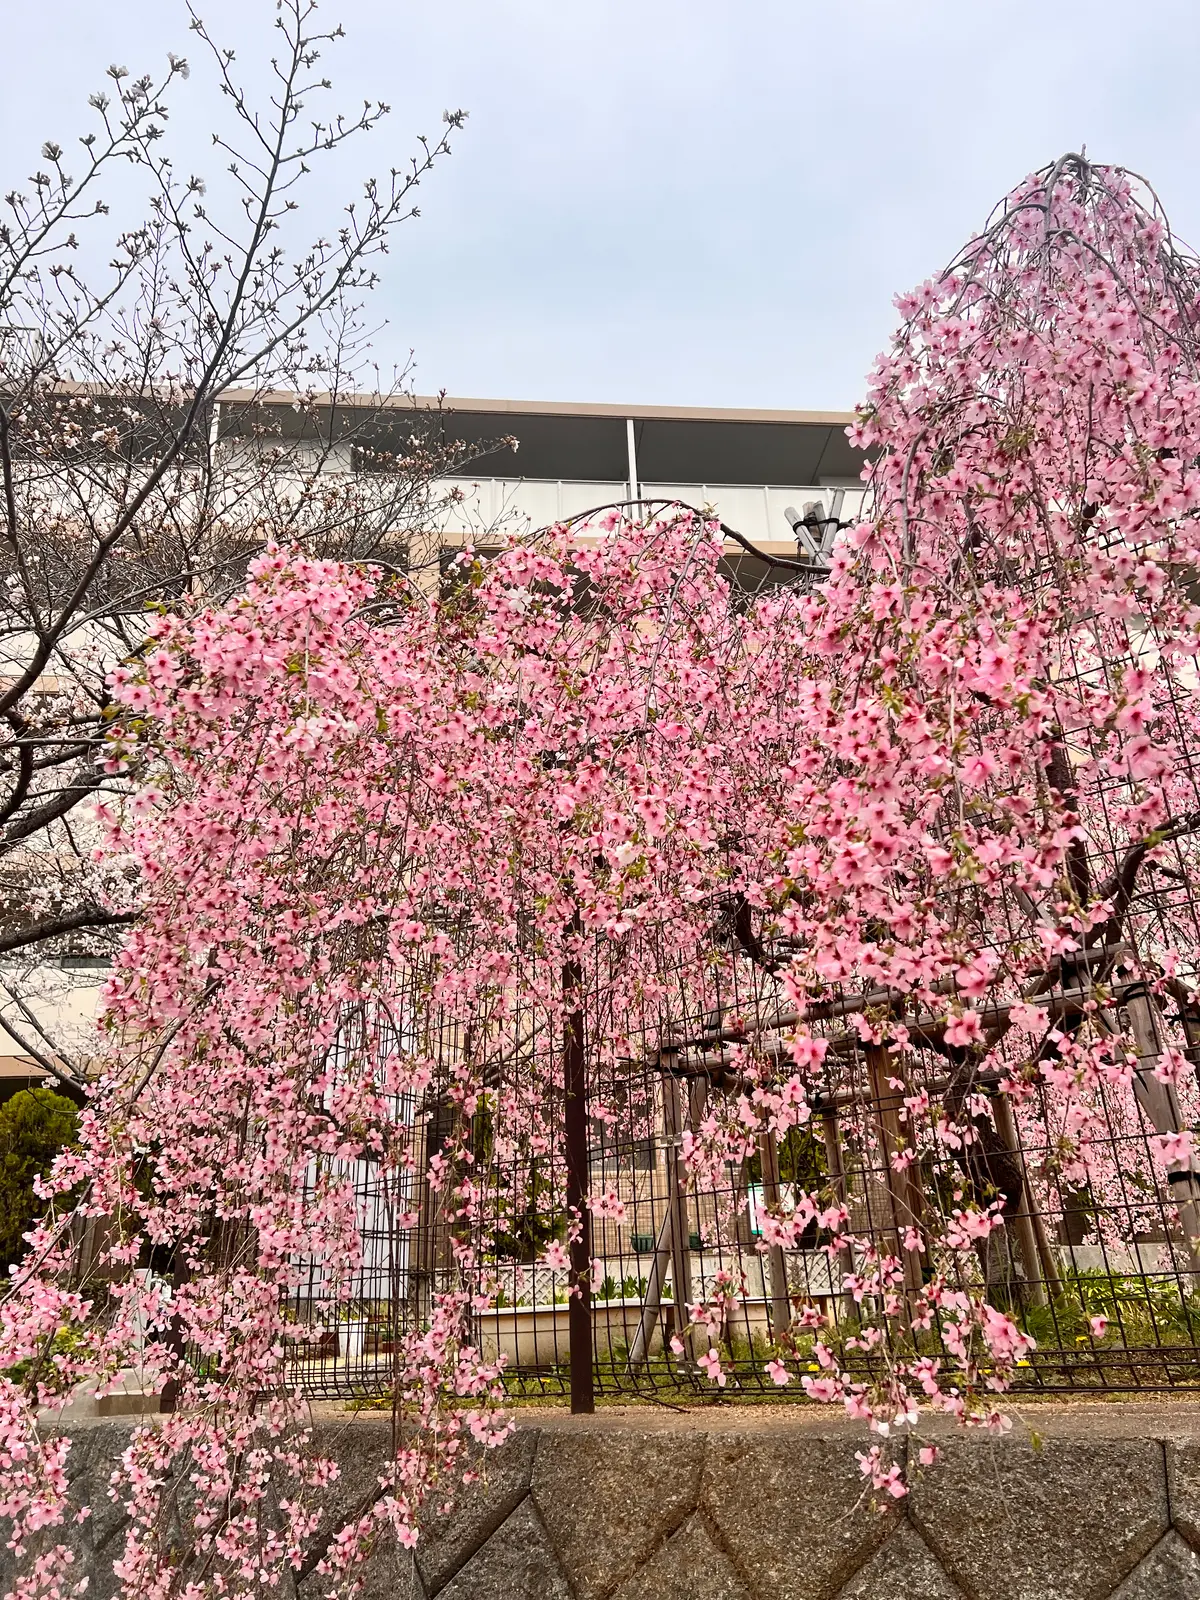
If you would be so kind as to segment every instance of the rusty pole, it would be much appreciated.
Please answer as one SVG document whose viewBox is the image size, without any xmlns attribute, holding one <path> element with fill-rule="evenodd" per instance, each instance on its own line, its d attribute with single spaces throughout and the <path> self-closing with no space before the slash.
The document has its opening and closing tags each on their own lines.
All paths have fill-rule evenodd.
<svg viewBox="0 0 1200 1600">
<path fill-rule="evenodd" d="M 680 1088 L 677 1078 L 669 1073 L 662 1079 L 664 1140 L 666 1146 L 670 1235 L 674 1335 L 690 1345 L 693 1341 L 684 1334 L 690 1320 L 689 1307 L 692 1295 L 687 1198 L 687 1174 L 682 1152 L 683 1121 Z"/>
<path fill-rule="evenodd" d="M 566 1193 L 570 1246 L 568 1325 L 569 1336 L 571 1412 L 588 1414 L 594 1411 L 593 1345 L 590 1279 L 592 1250 L 591 1220 L 586 1201 L 589 1187 L 588 1120 L 584 1013 L 582 1003 L 582 970 L 577 951 L 571 951 L 563 965 L 563 994 L 565 1019 L 564 1062 Z M 569 932 L 574 941 L 579 937 L 580 922 L 577 914 Z"/>
<path fill-rule="evenodd" d="M 771 1245 L 767 1253 L 769 1281 L 769 1320 L 772 1340 L 778 1343 L 790 1327 L 792 1316 L 785 1253 L 780 1245 Z M 774 1132 L 769 1130 L 759 1135 L 758 1145 L 761 1164 L 764 1209 L 777 1212 L 781 1205 L 781 1187 L 777 1140 Z"/>
<path fill-rule="evenodd" d="M 839 1205 L 847 1206 L 848 1191 L 837 1110 L 831 1106 L 821 1112 L 822 1132 L 828 1174 L 833 1195 Z M 854 1258 L 850 1245 L 843 1245 L 839 1251 L 838 1270 L 843 1280 L 854 1272 Z M 836 1303 L 840 1303 L 843 1316 L 848 1320 L 856 1315 L 856 1307 L 852 1295 L 846 1294 L 839 1280 Z"/>
<path fill-rule="evenodd" d="M 887 1241 L 902 1264 L 908 1309 L 913 1313 L 923 1288 L 920 1252 L 904 1248 L 904 1235 L 911 1226 L 920 1231 L 921 1193 L 907 1169 L 897 1172 L 892 1165 L 892 1157 L 906 1140 L 902 1117 L 903 1091 L 892 1088 L 891 1081 L 899 1067 L 892 1053 L 882 1044 L 865 1046 L 870 1085 L 872 1108 L 878 1131 L 883 1177 L 890 1203 L 891 1227 L 886 1230 Z"/>
</svg>

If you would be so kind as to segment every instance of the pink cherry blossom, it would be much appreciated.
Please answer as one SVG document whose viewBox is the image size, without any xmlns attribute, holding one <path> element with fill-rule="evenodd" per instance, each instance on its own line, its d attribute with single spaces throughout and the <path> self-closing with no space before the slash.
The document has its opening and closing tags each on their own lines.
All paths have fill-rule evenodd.
<svg viewBox="0 0 1200 1600">
<path fill-rule="evenodd" d="M 1194 377 L 1200 283 L 1126 173 L 1070 160 L 1027 180 L 948 270 L 899 302 L 904 324 L 875 369 L 854 433 L 871 454 L 867 515 L 839 538 L 822 585 L 733 595 L 719 528 L 685 508 L 514 537 L 489 562 L 464 551 L 433 600 L 392 572 L 271 549 L 229 603 L 160 619 L 149 655 L 115 672 L 107 770 L 130 787 L 103 815 L 104 854 L 134 880 L 140 913 L 105 991 L 105 1073 L 45 1190 L 56 1197 L 0 1310 L 0 1381 L 0 1503 L 45 1595 L 65 1595 L 66 1443 L 39 1430 L 38 1411 L 139 1359 L 176 1409 L 133 1435 L 114 1488 L 130 1517 L 117 1572 L 130 1600 L 187 1580 L 165 1564 L 158 1526 L 181 1475 L 189 1477 L 189 1600 L 235 1600 L 294 1581 L 337 1467 L 315 1447 L 294 1353 L 322 1335 L 286 1310 L 315 1281 L 331 1324 L 348 1320 L 365 1249 L 351 1171 L 366 1163 L 391 1196 L 400 1235 L 435 1213 L 445 1244 L 445 1283 L 404 1329 L 388 1368 L 404 1430 L 369 1511 L 339 1527 L 319 1563 L 320 1582 L 346 1591 L 381 1533 L 411 1547 L 427 1505 L 442 1505 L 507 1429 L 504 1367 L 477 1348 L 477 1318 L 498 1302 L 498 1244 L 534 1211 L 566 1222 L 537 1265 L 585 1281 L 571 1261 L 593 1220 L 619 1221 L 626 1203 L 603 1174 L 567 1207 L 561 1128 L 568 1090 L 563 1043 L 582 1004 L 596 1120 L 632 1103 L 652 1135 L 673 1073 L 702 1072 L 708 1097 L 678 1143 L 686 1188 L 716 1196 L 766 1139 L 806 1125 L 837 1090 L 846 1144 L 889 1193 L 925 1186 L 893 1225 L 859 1233 L 850 1195 L 798 1181 L 761 1210 L 761 1245 L 793 1249 L 814 1222 L 851 1321 L 793 1298 L 766 1375 L 861 1421 L 877 1440 L 858 1459 L 873 1493 L 904 1496 L 897 1447 L 928 1409 L 992 1432 L 1009 1426 L 998 1398 L 1037 1353 L 1009 1284 L 994 1271 L 1031 1200 L 1048 1213 L 1087 1185 L 1103 1230 L 1135 1191 L 1174 1220 L 1196 1167 L 1197 1095 L 1179 1012 L 1197 983 L 1196 935 L 1184 904 L 1151 888 L 1196 874 L 1199 615 L 1188 578 L 1200 565 L 1200 390 Z M 722 1346 L 742 1267 L 709 1277 L 669 1345 L 680 1367 L 723 1388 L 738 1381 Z M 1025 1174 L 997 1156 L 1005 1114 L 1041 1159 Z M 78 1281 L 76 1243 L 94 1236 L 104 1293 Z M 152 1255 L 173 1260 L 171 1292 L 128 1269 Z M 678 1040 L 716 1014 L 700 1067 Z"/>
</svg>

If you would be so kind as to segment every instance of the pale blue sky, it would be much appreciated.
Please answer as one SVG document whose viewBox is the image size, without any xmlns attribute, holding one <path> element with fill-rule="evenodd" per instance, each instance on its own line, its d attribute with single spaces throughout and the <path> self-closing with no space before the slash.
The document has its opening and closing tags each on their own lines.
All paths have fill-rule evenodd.
<svg viewBox="0 0 1200 1600">
<path fill-rule="evenodd" d="M 345 181 L 404 156 L 416 131 L 436 132 L 443 106 L 464 106 L 471 114 L 453 157 L 422 189 L 423 217 L 396 238 L 377 308 L 389 323 L 376 342 L 385 361 L 416 349 L 418 389 L 473 396 L 816 408 L 852 405 L 892 323 L 891 295 L 937 269 L 1017 178 L 1069 147 L 1137 168 L 1154 182 L 1182 236 L 1200 243 L 1200 4 L 1193 0 L 592 0 L 323 0 L 322 18 L 344 21 L 348 36 L 327 63 L 345 103 L 376 95 L 394 106 L 386 125 L 356 151 Z M 137 71 L 190 42 L 177 0 L 0 0 L 6 13 L 0 77 L 0 180 L 6 188 L 32 169 L 41 140 L 83 125 L 82 101 L 114 58 Z M 213 105 L 197 75 L 177 95 L 181 164 L 213 170 L 205 136 Z M 258 25 L 273 12 L 272 0 L 211 0 L 200 9 L 251 65 Z"/>
</svg>

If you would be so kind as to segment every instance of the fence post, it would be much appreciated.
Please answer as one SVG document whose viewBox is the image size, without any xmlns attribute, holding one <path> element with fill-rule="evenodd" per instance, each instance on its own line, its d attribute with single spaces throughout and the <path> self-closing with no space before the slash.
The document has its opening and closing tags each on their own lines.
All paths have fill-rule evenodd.
<svg viewBox="0 0 1200 1600">
<path fill-rule="evenodd" d="M 571 1409 L 574 1414 L 594 1412 L 594 1383 L 591 1296 L 592 1222 L 587 1202 L 589 1184 L 587 1083 L 586 1078 L 585 1022 L 582 1004 L 582 969 L 577 947 L 571 949 L 563 966 L 564 1044 L 564 1119 L 568 1226 L 571 1231 L 568 1318 Z M 577 912 L 569 931 L 573 945 L 579 938 L 580 920 Z"/>
</svg>

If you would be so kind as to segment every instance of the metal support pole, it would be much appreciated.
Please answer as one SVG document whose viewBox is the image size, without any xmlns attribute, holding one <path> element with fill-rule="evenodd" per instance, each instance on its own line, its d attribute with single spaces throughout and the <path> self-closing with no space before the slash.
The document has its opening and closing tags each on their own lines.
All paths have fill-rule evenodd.
<svg viewBox="0 0 1200 1600">
<path fill-rule="evenodd" d="M 1041 1259 L 1033 1214 L 1035 1205 L 1008 1095 L 1001 1092 L 990 1097 L 997 1133 L 1009 1152 L 1013 1155 L 1021 1173 L 1021 1194 L 1016 1215 L 1012 1219 L 1028 1287 L 1035 1305 L 1045 1306 L 1048 1302 L 1046 1277 Z"/>
<path fill-rule="evenodd" d="M 900 1115 L 904 1094 L 891 1086 L 889 1079 L 895 1075 L 897 1063 L 885 1045 L 866 1045 L 865 1050 L 869 1074 L 871 1096 L 880 1137 L 880 1150 L 892 1216 L 892 1227 L 889 1231 L 895 1253 L 902 1262 L 906 1294 L 911 1312 L 923 1289 L 923 1282 L 920 1251 L 904 1249 L 903 1240 L 907 1228 L 919 1226 L 920 1195 L 907 1170 L 895 1171 L 891 1160 L 904 1140 L 904 1131 Z"/>
<path fill-rule="evenodd" d="M 676 1337 L 682 1338 L 690 1320 L 690 1305 L 692 1298 L 690 1264 L 688 1252 L 689 1231 L 686 1210 L 686 1179 L 682 1151 L 682 1120 L 679 1082 L 669 1074 L 663 1078 L 663 1115 L 667 1165 L 671 1247 L 672 1293 Z"/>
<path fill-rule="evenodd" d="M 626 433 L 629 487 L 629 501 L 639 502 L 641 498 L 636 452 L 635 424 L 633 418 L 627 418 L 626 423 Z"/>
<path fill-rule="evenodd" d="M 1180 1132 L 1186 1127 L 1173 1086 L 1159 1081 L 1154 1075 L 1161 1054 L 1162 1018 L 1148 988 L 1142 983 L 1126 991 L 1119 1013 L 1121 1025 L 1133 1034 L 1139 1059 L 1133 1085 L 1136 1098 L 1159 1135 Z M 1200 1273 L 1200 1177 L 1187 1162 L 1168 1163 L 1169 1199 L 1178 1212 L 1184 1235 L 1192 1273 Z"/>
<path fill-rule="evenodd" d="M 594 1412 L 594 1385 L 591 1298 L 591 1219 L 587 1204 L 589 1181 L 585 1022 L 582 1006 L 582 970 L 577 952 L 570 954 L 563 967 L 563 995 L 565 1019 L 564 1060 L 566 1195 L 570 1241 L 568 1324 L 570 1347 L 571 1412 L 575 1413 Z M 578 938 L 580 923 L 577 915 L 570 931 L 573 940 Z"/>
<path fill-rule="evenodd" d="M 770 1288 L 770 1324 L 772 1337 L 778 1341 L 791 1324 L 791 1310 L 785 1254 L 781 1246 L 771 1245 L 767 1253 Z M 763 1209 L 778 1212 L 781 1200 L 781 1190 L 777 1142 L 774 1132 L 768 1131 L 759 1136 L 758 1144 L 762 1173 Z"/>
<path fill-rule="evenodd" d="M 822 1134 L 831 1189 L 839 1205 L 846 1206 L 848 1191 L 836 1108 L 821 1112 Z M 838 1265 L 843 1279 L 854 1272 L 853 1253 L 849 1245 L 843 1245 L 838 1254 Z M 842 1294 L 838 1296 L 843 1314 L 849 1319 L 856 1315 L 855 1303 L 851 1295 Z"/>
<path fill-rule="evenodd" d="M 663 1217 L 657 1238 L 638 1327 L 629 1354 L 628 1369 L 631 1373 L 648 1358 L 655 1325 L 661 1316 L 663 1286 L 670 1266 L 672 1253 L 672 1214 L 669 1208 Z"/>
</svg>

